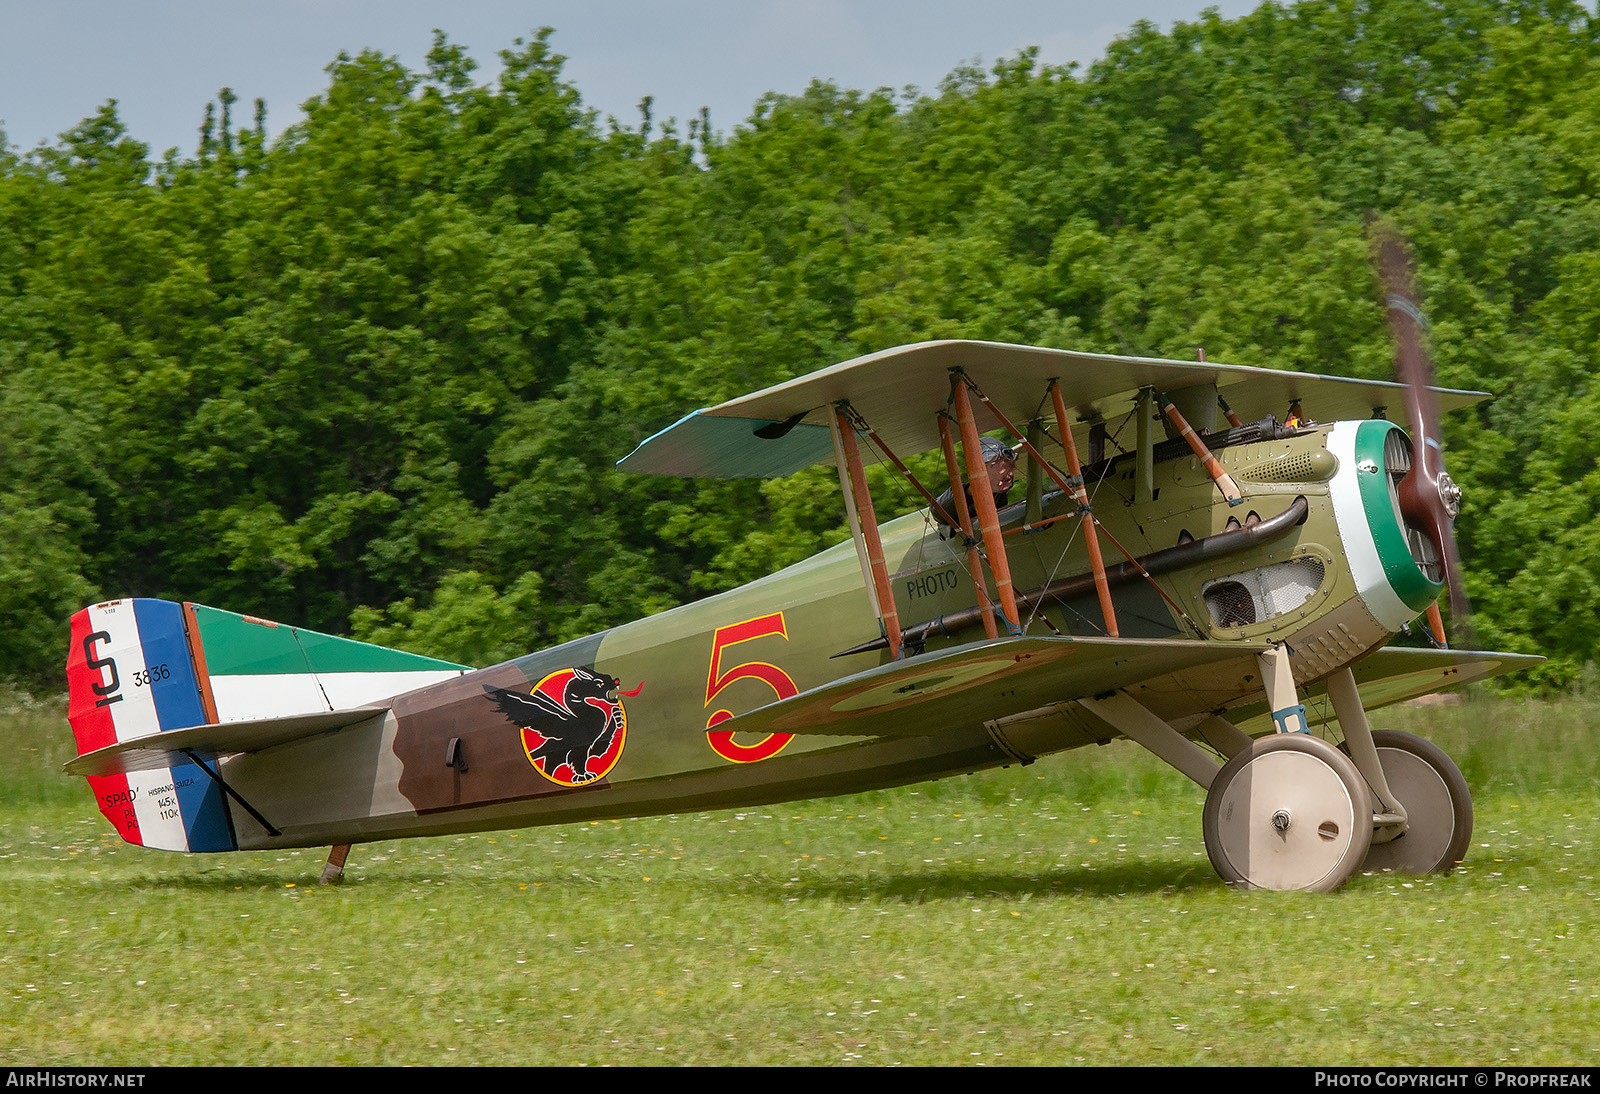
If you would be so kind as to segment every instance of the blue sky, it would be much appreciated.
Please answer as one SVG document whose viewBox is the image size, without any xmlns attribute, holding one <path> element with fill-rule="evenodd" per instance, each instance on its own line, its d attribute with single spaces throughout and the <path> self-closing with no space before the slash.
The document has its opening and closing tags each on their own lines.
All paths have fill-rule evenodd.
<svg viewBox="0 0 1600 1094">
<path fill-rule="evenodd" d="M 1031 44 L 1047 63 L 1089 62 L 1139 18 L 1169 28 L 1174 20 L 1195 20 L 1208 5 L 1230 19 L 1253 9 L 1256 0 L 1131 0 L 1102 4 L 1080 0 L 605 0 L 458 0 L 453 4 L 405 0 L 0 0 L 0 130 L 15 150 L 50 142 L 113 97 L 129 130 L 158 154 L 169 146 L 192 153 L 206 102 L 227 85 L 240 97 L 239 119 L 248 119 L 253 98 L 265 97 L 274 134 L 299 118 L 298 105 L 325 86 L 325 68 L 341 50 L 379 49 L 420 70 L 436 26 L 477 58 L 484 83 L 495 77 L 498 51 L 543 25 L 555 28 L 552 44 L 569 59 L 565 70 L 589 106 L 633 124 L 641 97 L 654 96 L 656 118 L 695 116 L 708 105 L 714 127 L 726 131 L 744 119 L 763 92 L 798 93 L 814 77 L 857 88 L 916 86 L 931 90 L 953 67 L 976 59 L 986 66 Z"/>
</svg>

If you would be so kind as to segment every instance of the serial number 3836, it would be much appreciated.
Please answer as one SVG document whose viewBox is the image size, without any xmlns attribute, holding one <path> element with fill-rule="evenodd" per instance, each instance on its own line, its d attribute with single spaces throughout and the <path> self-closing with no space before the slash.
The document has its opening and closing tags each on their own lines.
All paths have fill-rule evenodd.
<svg viewBox="0 0 1600 1094">
<path fill-rule="evenodd" d="M 170 675 L 168 664 L 162 663 L 137 672 L 133 673 L 133 680 L 136 687 L 150 685 L 156 681 L 168 679 Z"/>
</svg>

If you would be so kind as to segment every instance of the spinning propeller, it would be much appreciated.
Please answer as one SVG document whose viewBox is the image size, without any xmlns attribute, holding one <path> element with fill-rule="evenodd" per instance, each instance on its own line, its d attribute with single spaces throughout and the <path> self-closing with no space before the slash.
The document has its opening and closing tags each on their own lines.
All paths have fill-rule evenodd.
<svg viewBox="0 0 1600 1094">
<path fill-rule="evenodd" d="M 1376 244 L 1390 327 L 1396 348 L 1396 379 L 1405 386 L 1405 401 L 1413 448 L 1410 468 L 1395 488 L 1400 512 L 1409 532 L 1420 534 L 1432 548 L 1442 573 L 1429 574 L 1448 585 L 1453 625 L 1467 637 L 1470 607 L 1465 593 L 1462 570 L 1452 526 L 1460 510 L 1462 491 L 1444 468 L 1439 405 L 1433 389 L 1433 367 L 1424 347 L 1422 333 L 1427 324 L 1416 302 L 1411 259 L 1406 245 L 1396 226 L 1386 219 L 1373 221 L 1371 230 Z M 1430 621 L 1444 639 L 1435 610 L 1430 608 Z"/>
</svg>

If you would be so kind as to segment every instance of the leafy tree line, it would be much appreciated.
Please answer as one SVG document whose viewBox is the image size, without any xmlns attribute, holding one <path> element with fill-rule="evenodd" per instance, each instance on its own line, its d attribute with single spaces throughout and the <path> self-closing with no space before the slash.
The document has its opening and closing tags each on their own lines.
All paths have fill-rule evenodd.
<svg viewBox="0 0 1600 1094">
<path fill-rule="evenodd" d="M 1578 3 L 1311 0 L 1161 30 L 1137 24 L 1087 71 L 1038 65 L 1029 51 L 984 70 L 961 68 L 928 94 L 853 91 L 818 82 L 797 96 L 770 94 L 727 136 L 702 119 L 625 127 L 587 112 L 543 34 L 513 45 L 493 86 L 475 83 L 473 60 L 440 37 L 420 74 L 377 54 L 338 58 L 300 125 L 269 141 L 262 106 L 242 125 L 229 92 L 208 110 L 196 153 L 154 160 L 107 106 L 48 148 L 0 151 L 0 614 L 0 673 L 39 683 L 58 674 L 67 615 L 98 595 L 188 598 L 480 664 L 594 630 L 756 577 L 842 537 L 835 487 L 820 473 L 767 483 L 680 482 L 616 474 L 614 460 L 686 411 L 862 353 L 930 337 L 974 337 L 1107 352 L 1208 359 L 1370 377 L 1389 376 L 1392 357 L 1363 232 L 1365 210 L 1392 215 L 1415 242 L 1441 383 L 1500 393 L 1447 425 L 1451 470 L 1467 491 L 1460 532 L 1482 642 L 1552 656 L 1540 680 L 1559 686 L 1600 657 L 1600 441 L 1590 364 L 1600 343 L 1600 47 L 1598 22 Z"/>
</svg>

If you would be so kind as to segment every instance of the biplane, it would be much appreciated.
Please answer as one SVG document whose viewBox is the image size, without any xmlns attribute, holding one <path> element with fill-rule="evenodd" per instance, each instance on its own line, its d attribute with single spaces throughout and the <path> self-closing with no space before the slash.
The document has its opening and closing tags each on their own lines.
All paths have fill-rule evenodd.
<svg viewBox="0 0 1600 1094">
<path fill-rule="evenodd" d="M 676 476 L 781 477 L 821 463 L 837 466 L 851 539 L 749 585 L 497 665 L 475 669 L 192 604 L 138 599 L 98 603 L 73 617 L 69 658 L 70 716 L 81 753 L 65 769 L 88 777 L 102 812 L 129 842 L 191 852 L 331 845 L 326 878 L 338 876 L 351 843 L 778 802 L 945 778 L 1128 737 L 1207 789 L 1201 827 L 1208 856 L 1225 881 L 1254 888 L 1332 890 L 1358 870 L 1448 871 L 1466 854 L 1473 817 L 1467 785 L 1451 759 L 1424 738 L 1370 728 L 1366 710 L 1523 667 L 1539 658 L 1449 648 L 1435 603 L 1456 572 L 1451 527 L 1460 498 L 1440 461 L 1436 409 L 1468 406 L 1484 394 L 1223 364 L 1109 356 L 976 341 L 936 341 L 875 352 L 691 414 L 646 440 L 618 464 L 625 471 Z M 1020 497 L 1000 505 L 985 484 L 982 437 L 1000 432 L 1018 454 Z M 865 472 L 868 462 L 885 462 L 925 504 L 880 524 Z M 1431 613 L 1432 648 L 1394 648 L 1390 640 Z M 944 503 L 904 460 L 941 467 Z M 1410 406 L 1410 435 L 1386 410 Z M 1337 722 L 1340 746 L 1311 731 Z"/>
</svg>

